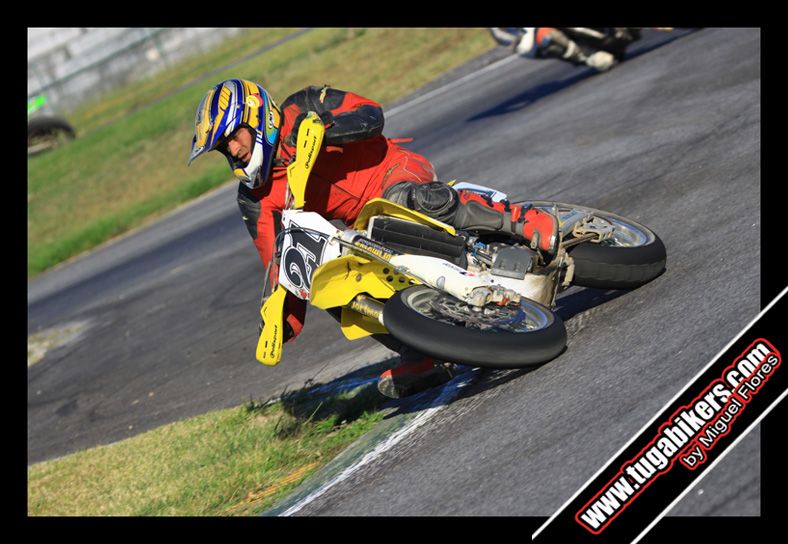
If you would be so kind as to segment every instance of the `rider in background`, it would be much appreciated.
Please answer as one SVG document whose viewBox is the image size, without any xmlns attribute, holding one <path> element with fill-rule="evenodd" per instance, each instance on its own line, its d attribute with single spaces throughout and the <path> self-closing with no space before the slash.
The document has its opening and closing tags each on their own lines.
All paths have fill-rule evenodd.
<svg viewBox="0 0 788 544">
<path fill-rule="evenodd" d="M 460 228 L 516 235 L 534 243 L 548 257 L 555 252 L 558 241 L 558 224 L 553 216 L 535 209 L 509 206 L 507 202 L 493 202 L 472 191 L 459 191 L 437 180 L 433 165 L 424 157 L 401 146 L 402 141 L 383 137 L 384 117 L 382 107 L 376 102 L 353 93 L 325 86 L 309 86 L 287 97 L 280 108 L 263 87 L 251 81 L 232 79 L 217 84 L 205 94 L 197 110 L 189 164 L 200 155 L 215 150 L 225 156 L 239 181 L 237 200 L 243 220 L 267 271 L 263 303 L 278 281 L 278 257 L 275 253 L 281 213 L 287 206 L 287 167 L 294 159 L 298 128 L 308 111 L 317 112 L 326 128 L 323 145 L 313 168 L 305 197 L 305 210 L 317 212 L 329 220 L 341 220 L 346 225 L 352 225 L 366 202 L 374 198 L 383 197 Z M 377 387 L 386 397 L 399 398 L 448 381 L 452 376 L 453 365 L 435 362 L 432 358 L 403 347 L 388 335 L 373 335 L 376 339 L 401 355 L 400 365 L 382 374 Z M 285 341 L 292 341 L 303 329 L 307 303 L 288 292 L 284 312 Z"/>
<path fill-rule="evenodd" d="M 625 50 L 628 45 L 640 38 L 640 30 L 633 28 L 563 28 L 539 27 L 494 27 L 489 30 L 498 44 L 510 47 L 519 55 L 530 58 L 558 58 L 576 65 L 586 65 L 600 72 L 608 70 L 623 60 Z"/>
</svg>

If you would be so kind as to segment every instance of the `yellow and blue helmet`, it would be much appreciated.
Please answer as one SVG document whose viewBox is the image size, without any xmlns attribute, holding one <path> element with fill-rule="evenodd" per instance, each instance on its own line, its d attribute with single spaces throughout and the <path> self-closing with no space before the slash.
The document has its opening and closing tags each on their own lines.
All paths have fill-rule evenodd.
<svg viewBox="0 0 788 544">
<path fill-rule="evenodd" d="M 263 87 L 250 81 L 239 79 L 230 79 L 217 84 L 206 93 L 198 108 L 195 120 L 195 132 L 192 143 L 191 151 L 187 164 L 191 164 L 194 159 L 207 152 L 218 148 L 227 158 L 233 172 L 244 184 L 253 189 L 264 184 L 269 177 L 278 144 L 280 128 L 282 119 L 280 110 L 274 101 Z M 248 164 L 241 164 L 226 152 L 226 147 L 222 145 L 232 133 L 241 127 L 248 127 L 254 135 L 252 157 Z"/>
</svg>

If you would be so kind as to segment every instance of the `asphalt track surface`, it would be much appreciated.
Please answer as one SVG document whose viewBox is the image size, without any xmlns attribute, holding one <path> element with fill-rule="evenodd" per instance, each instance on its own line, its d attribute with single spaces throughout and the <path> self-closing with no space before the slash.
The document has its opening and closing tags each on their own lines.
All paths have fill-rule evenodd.
<svg viewBox="0 0 788 544">
<path fill-rule="evenodd" d="M 298 515 L 551 515 L 760 311 L 761 88 L 759 31 L 751 29 L 706 29 L 697 31 L 649 32 L 631 49 L 627 61 L 605 75 L 557 61 L 537 61 L 508 57 L 389 110 L 386 132 L 389 137 L 415 137 L 410 147 L 433 160 L 441 180 L 462 179 L 502 189 L 512 197 L 580 203 L 628 216 L 655 229 L 668 247 L 667 272 L 634 292 L 573 288 L 558 298 L 558 310 L 569 330 L 568 349 L 555 360 L 532 371 L 479 371 L 471 385 L 408 438 L 299 511 Z M 231 184 L 149 226 L 31 281 L 28 286 L 28 333 L 79 321 L 87 324 L 79 339 L 51 351 L 28 371 L 28 463 L 32 463 L 128 437 L 175 420 L 276 395 L 310 380 L 329 382 L 370 365 L 391 361 L 392 353 L 371 340 L 346 343 L 331 317 L 311 309 L 301 338 L 285 347 L 285 361 L 273 370 L 254 362 L 261 266 L 235 205 Z M 758 515 L 760 511 L 760 434 L 757 428 L 672 510 L 673 515 Z"/>
</svg>

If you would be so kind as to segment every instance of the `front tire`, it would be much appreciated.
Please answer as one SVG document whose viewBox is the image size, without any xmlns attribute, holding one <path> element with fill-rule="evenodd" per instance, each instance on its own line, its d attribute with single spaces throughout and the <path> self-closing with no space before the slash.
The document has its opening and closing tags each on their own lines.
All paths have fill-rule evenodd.
<svg viewBox="0 0 788 544">
<path fill-rule="evenodd" d="M 425 354 L 440 360 L 481 367 L 500 368 L 520 368 L 545 363 L 560 354 L 566 346 L 566 330 L 562 320 L 548 308 L 528 299 L 522 299 L 519 308 L 486 307 L 483 311 L 474 310 L 468 305 L 451 296 L 423 285 L 419 285 L 400 291 L 387 301 L 383 313 L 383 321 L 390 334 L 399 341 Z"/>
</svg>

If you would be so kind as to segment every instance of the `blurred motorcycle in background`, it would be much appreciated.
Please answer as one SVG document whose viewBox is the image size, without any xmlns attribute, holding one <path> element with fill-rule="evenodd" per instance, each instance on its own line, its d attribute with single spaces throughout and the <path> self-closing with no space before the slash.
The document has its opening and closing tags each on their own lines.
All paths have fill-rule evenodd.
<svg viewBox="0 0 788 544">
<path fill-rule="evenodd" d="M 28 155 L 34 155 L 54 148 L 76 137 L 76 133 L 73 127 L 63 117 L 49 113 L 44 113 L 42 109 L 46 103 L 46 96 L 40 95 L 28 99 Z"/>
<path fill-rule="evenodd" d="M 611 28 L 565 27 L 556 28 L 540 27 L 495 27 L 490 29 L 493 38 L 501 45 L 510 47 L 519 55 L 531 58 L 558 58 L 576 65 L 586 65 L 600 71 L 608 70 L 624 59 L 626 48 L 632 43 L 640 39 L 641 33 L 639 28 Z"/>
</svg>

